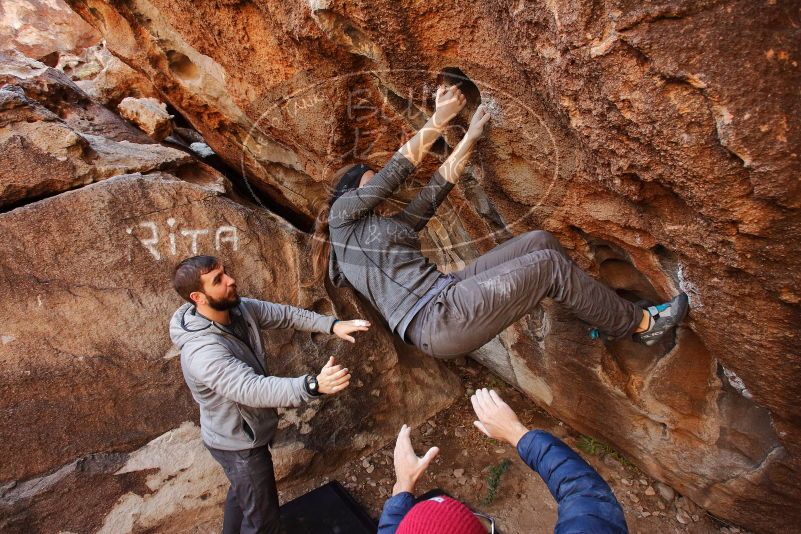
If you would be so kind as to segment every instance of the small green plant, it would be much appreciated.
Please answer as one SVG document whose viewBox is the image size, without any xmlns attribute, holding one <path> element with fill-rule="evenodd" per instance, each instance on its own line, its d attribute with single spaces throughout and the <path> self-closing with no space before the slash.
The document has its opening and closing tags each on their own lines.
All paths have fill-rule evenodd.
<svg viewBox="0 0 801 534">
<path fill-rule="evenodd" d="M 499 390 L 509 385 L 497 376 L 492 373 L 489 378 L 485 387 L 487 387 L 490 389 L 494 389 Z"/>
<path fill-rule="evenodd" d="M 626 458 L 617 451 L 607 444 L 589 436 L 582 435 L 579 439 L 576 446 L 584 452 L 595 456 L 602 455 L 608 455 L 621 463 L 626 468 L 630 470 L 636 470 L 636 467 Z"/>
<path fill-rule="evenodd" d="M 504 459 L 500 462 L 491 468 L 487 481 L 488 485 L 487 494 L 481 501 L 482 506 L 487 506 L 492 503 L 496 496 L 500 485 L 502 475 L 506 472 L 511 464 L 510 459 Z"/>
<path fill-rule="evenodd" d="M 601 442 L 589 436 L 582 435 L 579 439 L 577 443 L 577 447 L 582 451 L 588 454 L 593 455 L 598 455 L 602 452 L 605 445 Z"/>
</svg>

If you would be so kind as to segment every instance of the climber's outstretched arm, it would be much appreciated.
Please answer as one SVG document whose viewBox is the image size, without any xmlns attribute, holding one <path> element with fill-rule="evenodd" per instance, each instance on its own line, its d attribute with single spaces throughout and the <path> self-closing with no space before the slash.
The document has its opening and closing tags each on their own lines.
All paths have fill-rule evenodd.
<svg viewBox="0 0 801 534">
<path fill-rule="evenodd" d="M 463 171 L 475 144 L 482 134 L 484 126 L 490 117 L 483 106 L 479 106 L 472 119 L 468 132 L 452 153 L 421 191 L 396 217 L 411 225 L 416 231 L 420 231 L 429 221 L 454 185 Z"/>
<path fill-rule="evenodd" d="M 447 124 L 459 113 L 466 103 L 466 98 L 456 85 L 450 87 L 440 86 L 437 91 L 435 112 L 422 128 L 398 150 L 413 166 L 417 166 L 428 152 L 435 141 L 439 138 Z"/>
<path fill-rule="evenodd" d="M 477 109 L 472 118 L 467 132 L 462 140 L 458 143 L 456 147 L 439 169 L 439 174 L 446 180 L 451 183 L 456 183 L 459 179 L 467 163 L 476 143 L 483 133 L 484 125 L 489 121 L 490 117 L 485 108 L 482 104 Z"/>
<path fill-rule="evenodd" d="M 426 154 L 448 123 L 465 106 L 465 98 L 456 85 L 449 88 L 442 86 L 437 91 L 435 112 L 422 128 L 393 155 L 389 162 L 370 179 L 367 183 L 342 194 L 330 208 L 328 225 L 332 228 L 340 227 L 362 218 L 397 190 Z"/>
</svg>

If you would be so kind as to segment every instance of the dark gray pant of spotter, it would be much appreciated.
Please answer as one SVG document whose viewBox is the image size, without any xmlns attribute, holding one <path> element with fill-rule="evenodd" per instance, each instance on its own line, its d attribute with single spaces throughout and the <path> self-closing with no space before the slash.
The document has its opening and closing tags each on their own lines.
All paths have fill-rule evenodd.
<svg viewBox="0 0 801 534">
<path fill-rule="evenodd" d="M 216 449 L 206 446 L 216 461 L 221 464 L 226 476 L 231 483 L 225 503 L 223 530 L 223 534 L 278 534 L 282 532 L 280 525 L 278 497 L 271 454 L 268 446 L 238 451 L 229 451 Z"/>
<path fill-rule="evenodd" d="M 440 358 L 449 358 L 464 355 L 482 346 L 510 325 L 528 313 L 545 297 L 549 297 L 568 308 L 579 318 L 616 338 L 632 334 L 642 319 L 642 308 L 620 297 L 612 290 L 583 272 L 568 256 L 557 239 L 550 233 L 543 231 L 533 231 L 515 237 L 484 254 L 463 270 L 452 273 L 459 281 L 445 289 L 417 313 L 407 329 L 407 338 L 417 347 L 428 354 Z"/>
</svg>

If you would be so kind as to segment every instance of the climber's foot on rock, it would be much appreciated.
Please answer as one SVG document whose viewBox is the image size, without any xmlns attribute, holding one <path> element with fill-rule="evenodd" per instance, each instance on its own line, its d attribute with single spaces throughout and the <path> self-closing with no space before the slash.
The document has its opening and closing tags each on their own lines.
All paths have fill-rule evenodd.
<svg viewBox="0 0 801 534">
<path fill-rule="evenodd" d="M 649 346 L 654 344 L 680 324 L 685 317 L 689 309 L 689 302 L 686 293 L 681 293 L 669 302 L 653 306 L 649 306 L 646 310 L 649 317 L 649 326 L 643 331 L 634 334 L 634 340 Z"/>
<path fill-rule="evenodd" d="M 588 330 L 588 336 L 593 340 L 597 340 L 599 339 L 605 342 L 613 341 L 614 339 L 613 337 L 597 328 L 592 328 Z"/>
</svg>

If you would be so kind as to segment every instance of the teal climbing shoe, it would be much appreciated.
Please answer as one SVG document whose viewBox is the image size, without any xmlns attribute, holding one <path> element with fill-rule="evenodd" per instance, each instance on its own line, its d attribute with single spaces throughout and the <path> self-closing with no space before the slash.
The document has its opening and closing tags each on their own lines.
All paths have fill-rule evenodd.
<svg viewBox="0 0 801 534">
<path fill-rule="evenodd" d="M 669 302 L 646 308 L 650 316 L 650 324 L 648 330 L 634 334 L 634 340 L 649 346 L 653 345 L 679 325 L 685 317 L 689 309 L 689 302 L 686 293 L 681 293 Z"/>
<path fill-rule="evenodd" d="M 605 342 L 613 341 L 614 339 L 613 337 L 603 332 L 597 328 L 592 328 L 588 330 L 588 335 L 590 339 L 594 341 L 599 339 Z"/>
</svg>

